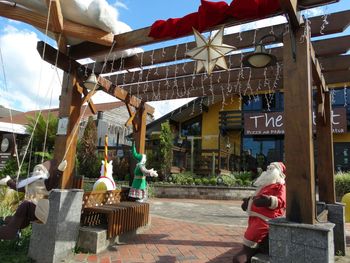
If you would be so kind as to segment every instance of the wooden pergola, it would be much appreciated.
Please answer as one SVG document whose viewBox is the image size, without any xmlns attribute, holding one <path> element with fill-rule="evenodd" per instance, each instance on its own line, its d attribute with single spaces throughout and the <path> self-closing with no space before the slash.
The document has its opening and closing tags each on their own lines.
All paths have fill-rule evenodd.
<svg viewBox="0 0 350 263">
<path fill-rule="evenodd" d="M 185 52 L 195 47 L 195 42 L 190 42 L 148 51 L 129 57 L 103 62 L 82 65 L 76 60 L 120 50 L 152 44 L 170 39 L 154 39 L 149 37 L 150 28 L 145 28 L 114 36 L 108 33 L 64 20 L 61 11 L 59 0 L 47 0 L 51 5 L 49 20 L 49 29 L 57 35 L 59 51 L 40 41 L 37 47 L 40 54 L 45 50 L 43 59 L 62 69 L 65 73 L 60 100 L 60 118 L 69 117 L 69 123 L 66 135 L 57 135 L 55 147 L 55 159 L 60 160 L 65 156 L 69 164 L 63 176 L 61 188 L 71 188 L 72 184 L 77 135 L 73 130 L 76 123 L 79 119 L 80 109 L 86 101 L 93 111 L 94 106 L 89 100 L 93 94 L 82 85 L 86 78 L 81 71 L 98 74 L 99 89 L 125 102 L 130 114 L 129 124 L 133 125 L 139 152 L 144 152 L 145 136 L 145 122 L 147 113 L 153 113 L 145 102 L 150 101 L 203 96 L 216 96 L 232 97 L 243 93 L 272 92 L 283 90 L 285 97 L 285 152 L 287 171 L 287 219 L 296 222 L 314 224 L 316 219 L 316 208 L 314 153 L 312 122 L 312 90 L 317 89 L 317 125 L 316 138 L 318 154 L 317 168 L 318 174 L 319 200 L 331 204 L 335 203 L 331 106 L 329 88 L 333 85 L 350 81 L 350 55 L 343 55 L 350 49 L 350 36 L 343 36 L 311 41 L 312 37 L 344 32 L 350 22 L 350 10 L 332 14 L 327 18 L 328 24 L 323 28 L 324 20 L 322 16 L 311 18 L 306 25 L 300 15 L 300 8 L 328 4 L 331 0 L 279 0 L 283 9 L 280 14 L 285 14 L 288 19 L 288 23 L 224 36 L 224 43 L 235 46 L 239 50 L 245 50 L 254 47 L 256 41 L 272 31 L 278 37 L 271 40 L 269 44 L 281 44 L 270 51 L 277 57 L 278 65 L 263 69 L 242 68 L 242 54 L 234 54 L 226 56 L 229 67 L 229 71 L 215 70 L 209 77 L 203 73 L 195 73 L 195 62 L 186 60 Z M 45 29 L 47 18 L 16 6 L 0 2 L 0 16 L 22 21 Z M 67 49 L 65 40 L 70 35 L 87 41 Z M 231 19 L 224 24 L 225 28 L 252 21 L 235 21 Z M 213 30 L 223 26 L 219 25 L 208 30 Z M 102 77 L 103 73 L 111 76 Z"/>
</svg>

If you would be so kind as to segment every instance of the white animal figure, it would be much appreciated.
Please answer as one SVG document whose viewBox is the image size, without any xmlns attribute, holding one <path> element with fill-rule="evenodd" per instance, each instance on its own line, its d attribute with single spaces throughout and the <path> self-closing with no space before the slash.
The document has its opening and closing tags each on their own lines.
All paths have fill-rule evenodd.
<svg viewBox="0 0 350 263">
<path fill-rule="evenodd" d="M 104 170 L 105 162 L 102 160 L 100 175 L 99 179 L 94 183 L 93 187 L 93 191 L 102 190 L 114 190 L 116 189 L 116 185 L 112 175 L 113 173 L 113 169 L 112 160 L 108 163 L 107 161 L 107 173 L 108 174 L 104 175 Z"/>
</svg>

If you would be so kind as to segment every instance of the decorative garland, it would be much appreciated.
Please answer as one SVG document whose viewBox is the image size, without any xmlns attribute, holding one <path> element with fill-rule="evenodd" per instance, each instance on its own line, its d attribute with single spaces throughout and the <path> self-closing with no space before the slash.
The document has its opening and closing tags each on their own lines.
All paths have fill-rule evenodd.
<svg viewBox="0 0 350 263">
<path fill-rule="evenodd" d="M 198 9 L 198 11 L 187 15 L 181 18 L 170 18 L 167 20 L 156 20 L 151 27 L 149 36 L 157 39 L 164 38 L 177 38 L 191 33 L 193 28 L 201 32 L 202 32 L 209 28 L 220 24 L 229 18 L 233 18 L 237 20 L 262 18 L 277 12 L 281 9 L 280 6 L 279 0 L 233 0 L 230 5 L 223 1 L 217 2 L 213 2 L 205 0 L 201 0 L 201 4 Z"/>
</svg>

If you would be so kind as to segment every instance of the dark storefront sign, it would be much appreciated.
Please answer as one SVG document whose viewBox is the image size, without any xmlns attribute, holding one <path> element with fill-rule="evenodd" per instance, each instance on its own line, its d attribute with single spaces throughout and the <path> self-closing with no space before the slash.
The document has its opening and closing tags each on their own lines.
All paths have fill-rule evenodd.
<svg viewBox="0 0 350 263">
<path fill-rule="evenodd" d="M 0 134 L 0 169 L 1 171 L 4 167 L 6 162 L 10 159 L 13 154 L 14 147 L 13 138 L 12 134 L 4 134 L 1 136 Z"/>
<path fill-rule="evenodd" d="M 284 134 L 283 116 L 283 112 L 275 112 L 265 113 L 260 112 L 256 113 L 244 113 L 244 135 L 279 135 Z M 332 115 L 333 133 L 346 133 L 347 131 L 346 108 L 336 108 L 332 110 Z M 313 125 L 315 130 L 316 119 L 316 115 L 317 114 L 313 113 Z"/>
</svg>

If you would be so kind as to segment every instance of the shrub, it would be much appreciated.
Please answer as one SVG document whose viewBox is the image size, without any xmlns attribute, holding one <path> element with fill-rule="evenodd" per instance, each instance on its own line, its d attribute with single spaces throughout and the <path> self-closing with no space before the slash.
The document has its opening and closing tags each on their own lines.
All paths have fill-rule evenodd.
<svg viewBox="0 0 350 263">
<path fill-rule="evenodd" d="M 202 181 L 203 185 L 209 185 L 209 179 L 207 178 L 202 178 Z"/>
<path fill-rule="evenodd" d="M 238 186 L 242 186 L 243 185 L 243 181 L 241 179 L 237 179 L 236 182 L 237 187 Z"/>
<path fill-rule="evenodd" d="M 187 179 L 187 184 L 190 185 L 194 184 L 194 178 L 190 177 L 188 178 Z"/>
<path fill-rule="evenodd" d="M 215 177 L 211 177 L 209 180 L 209 184 L 213 186 L 217 185 L 217 178 Z"/>
<path fill-rule="evenodd" d="M 196 185 L 201 185 L 202 184 L 202 180 L 199 178 L 198 178 L 194 179 L 195 186 Z"/>
<path fill-rule="evenodd" d="M 337 173 L 335 177 L 335 186 L 336 196 L 340 198 L 342 198 L 343 195 L 347 193 L 350 193 L 350 173 Z"/>
<path fill-rule="evenodd" d="M 234 176 L 232 175 L 222 175 L 221 177 L 223 181 L 223 183 L 222 184 L 226 186 L 234 186 L 236 184 L 236 180 Z"/>
<path fill-rule="evenodd" d="M 0 178 L 4 177 L 7 175 L 11 176 L 13 178 L 17 176 L 18 168 L 17 162 L 16 158 L 12 158 L 7 161 L 6 162 L 3 169 L 0 172 Z M 21 169 L 19 177 L 27 177 L 28 163 L 26 162 L 24 162 Z"/>
</svg>

